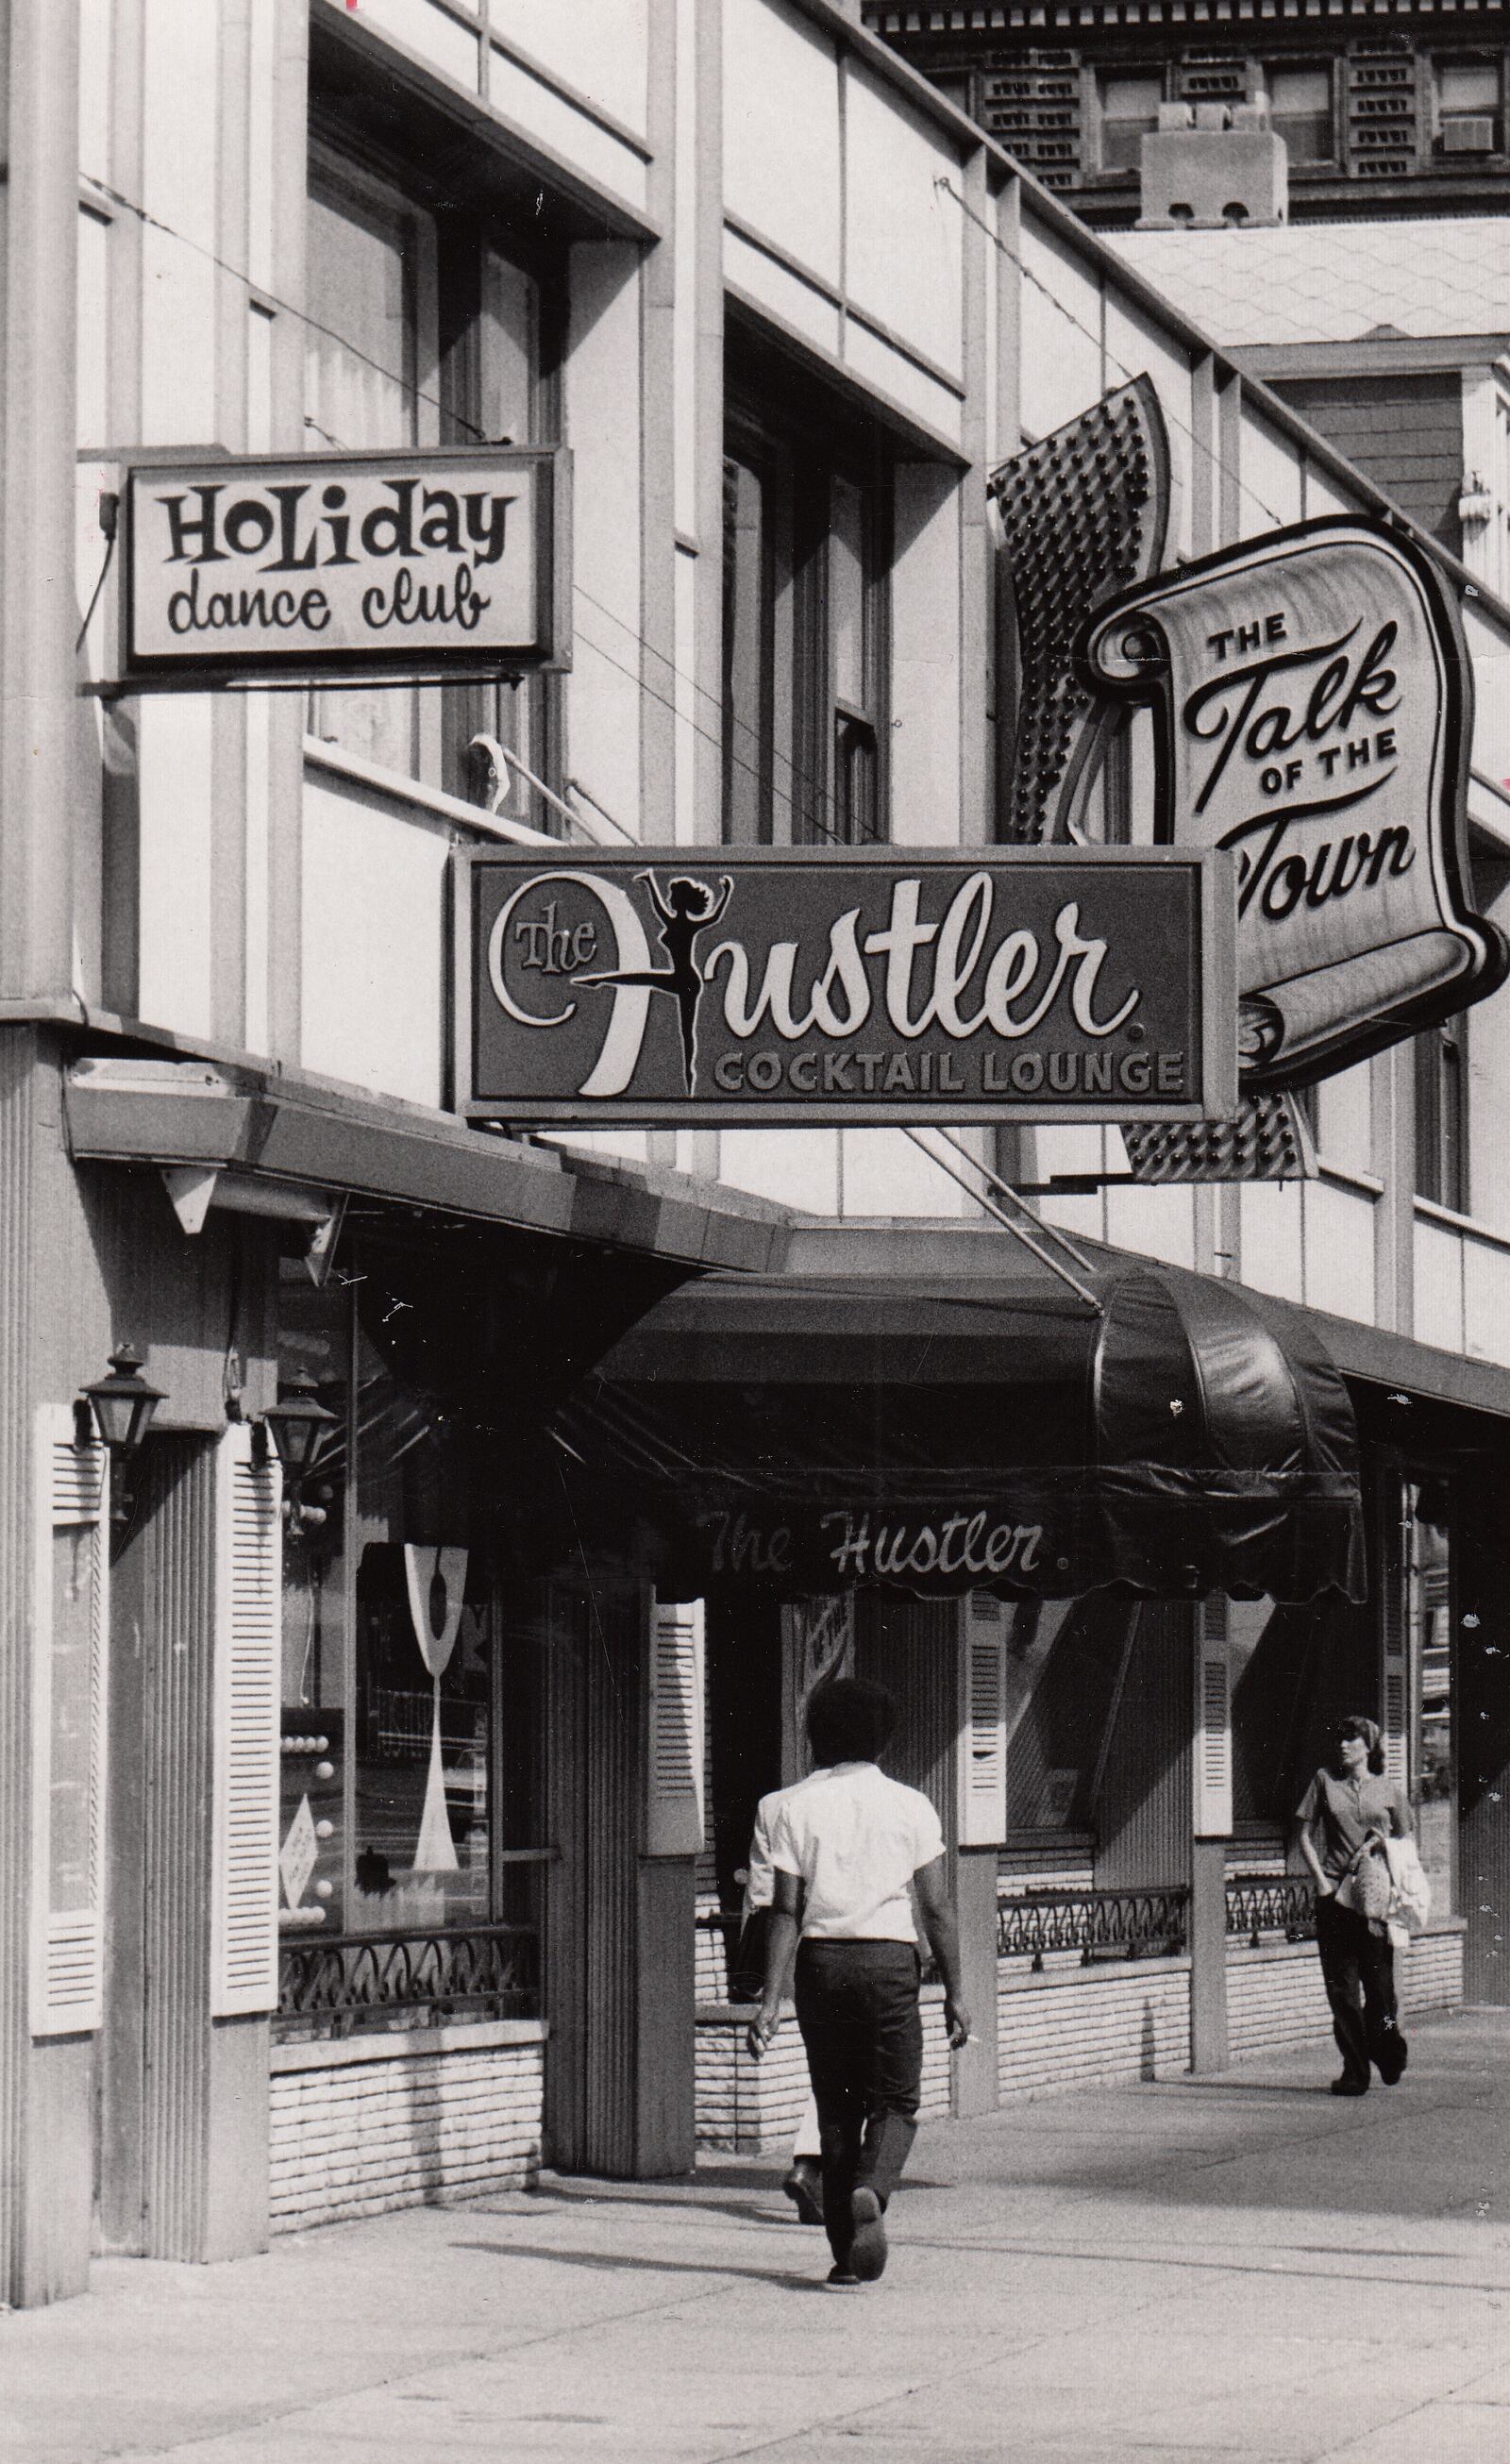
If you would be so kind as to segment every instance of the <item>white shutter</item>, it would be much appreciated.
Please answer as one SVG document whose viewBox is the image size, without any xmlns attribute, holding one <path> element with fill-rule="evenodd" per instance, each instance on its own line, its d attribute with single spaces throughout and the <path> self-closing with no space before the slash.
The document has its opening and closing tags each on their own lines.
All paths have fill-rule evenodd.
<svg viewBox="0 0 1510 2464">
<path fill-rule="evenodd" d="M 1210 1595 L 1199 1607 L 1196 1667 L 1195 1743 L 1193 1785 L 1194 1836 L 1200 1837 L 1231 1837 L 1233 1825 L 1233 1789 L 1228 1602 L 1223 1595 Z"/>
<path fill-rule="evenodd" d="M 280 1471 L 275 1459 L 254 1461 L 251 1429 L 238 1423 L 228 1429 L 217 1449 L 216 1611 L 214 1644 L 214 1767 L 211 1863 L 211 2012 L 214 2016 L 255 2014 L 275 2010 L 277 1998 L 277 1841 L 281 1590 Z"/>
<path fill-rule="evenodd" d="M 1008 1614 L 1004 1604 L 987 1593 L 975 1592 L 965 1601 L 960 1640 L 961 1673 L 957 1777 L 958 1837 L 961 1847 L 1002 1845 L 1007 1836 L 1005 1658 Z"/>
<path fill-rule="evenodd" d="M 650 1614 L 650 1677 L 646 1788 L 646 1853 L 653 1857 L 696 1856 L 704 1845 L 704 1710 L 705 1618 L 702 1599 L 680 1603 L 652 1602 Z"/>
<path fill-rule="evenodd" d="M 1408 1784 L 1410 1718 L 1408 1591 L 1411 1578 L 1406 1485 L 1395 1476 L 1386 1485 L 1386 1524 L 1380 1627 L 1380 1689 L 1382 1739 L 1388 1778 L 1403 1787 Z"/>
<path fill-rule="evenodd" d="M 97 1439 L 77 1443 L 72 1406 L 42 1406 L 35 1422 L 35 1545 L 33 1630 L 33 1874 L 30 2011 L 33 2035 L 51 2035 L 94 2031 L 101 2021 L 109 1587 L 108 1457 Z"/>
</svg>

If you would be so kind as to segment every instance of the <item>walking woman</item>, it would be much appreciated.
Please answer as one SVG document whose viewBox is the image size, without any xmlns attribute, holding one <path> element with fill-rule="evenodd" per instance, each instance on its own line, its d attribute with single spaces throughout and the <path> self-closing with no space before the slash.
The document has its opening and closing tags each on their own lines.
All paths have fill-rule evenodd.
<svg viewBox="0 0 1510 2464">
<path fill-rule="evenodd" d="M 1385 1758 L 1378 1726 L 1365 1716 L 1345 1717 L 1335 1733 L 1333 1765 L 1317 1771 L 1297 1812 L 1298 1845 L 1316 1881 L 1317 1945 L 1344 2071 L 1330 2085 L 1334 2096 L 1363 2096 L 1370 2086 L 1370 2059 L 1386 2085 L 1394 2085 L 1405 2070 L 1409 2050 L 1398 2024 L 1392 1948 L 1384 1914 L 1390 1891 L 1383 1843 L 1386 1837 L 1409 1837 L 1413 1827 L 1405 1790 L 1385 1776 Z"/>
</svg>

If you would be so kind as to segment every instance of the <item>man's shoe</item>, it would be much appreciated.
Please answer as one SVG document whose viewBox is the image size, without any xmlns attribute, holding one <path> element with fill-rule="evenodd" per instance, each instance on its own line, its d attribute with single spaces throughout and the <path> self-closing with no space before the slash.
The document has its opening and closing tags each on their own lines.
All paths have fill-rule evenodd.
<svg viewBox="0 0 1510 2464">
<path fill-rule="evenodd" d="M 1369 2092 L 1369 2083 L 1368 2079 L 1358 2080 L 1345 2075 L 1331 2081 L 1329 2092 L 1335 2097 L 1362 2097 Z"/>
<path fill-rule="evenodd" d="M 852 2268 L 837 2262 L 831 2269 L 826 2279 L 827 2285 L 834 2289 L 844 2291 L 857 2291 L 862 2289 L 862 2280 Z"/>
<path fill-rule="evenodd" d="M 854 2230 L 849 2254 L 849 2264 L 856 2277 L 863 2282 L 874 2281 L 884 2274 L 887 2257 L 887 2241 L 879 2196 L 871 2188 L 862 2186 L 851 2196 L 851 2216 Z"/>
<path fill-rule="evenodd" d="M 821 2167 L 812 2158 L 800 2157 L 795 2160 L 781 2187 L 795 2206 L 800 2222 L 809 2226 L 822 2226 L 823 2213 Z"/>
</svg>

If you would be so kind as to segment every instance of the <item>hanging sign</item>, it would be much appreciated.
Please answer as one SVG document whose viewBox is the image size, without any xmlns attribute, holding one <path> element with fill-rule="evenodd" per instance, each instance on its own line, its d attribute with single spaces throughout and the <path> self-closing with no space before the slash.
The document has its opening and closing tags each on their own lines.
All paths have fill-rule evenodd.
<svg viewBox="0 0 1510 2464">
<path fill-rule="evenodd" d="M 1098 693 L 1154 704 L 1158 733 L 1156 833 L 1177 846 L 1229 849 L 1236 859 L 1239 1044 L 1245 1092 L 1308 1084 L 1482 998 L 1504 980 L 1510 959 L 1502 935 L 1472 911 L 1464 818 L 1471 717 L 1471 671 L 1455 605 L 1430 556 L 1393 527 L 1363 517 L 1326 517 L 1256 539 L 1122 592 L 1086 623 L 1079 649 L 1084 676 Z"/>
<path fill-rule="evenodd" d="M 296 676 L 405 682 L 424 675 L 492 674 L 568 663 L 569 627 L 560 589 L 569 572 L 568 458 L 560 449 L 486 447 L 453 451 L 299 455 L 283 461 L 226 458 L 135 466 L 124 474 L 122 671 L 132 690 Z"/>
<path fill-rule="evenodd" d="M 469 1117 L 556 1123 L 807 1125 L 1223 1117 L 1236 1101 L 1231 879 L 1227 858 L 1165 850 L 824 848 L 750 852 L 624 849 L 543 861 L 534 851 L 490 849 L 459 856 L 457 1102 Z"/>
</svg>

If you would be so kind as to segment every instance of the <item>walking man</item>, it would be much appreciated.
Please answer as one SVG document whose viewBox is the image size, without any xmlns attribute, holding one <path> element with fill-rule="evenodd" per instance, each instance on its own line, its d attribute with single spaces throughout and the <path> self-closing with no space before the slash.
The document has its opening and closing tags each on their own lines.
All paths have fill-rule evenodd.
<svg viewBox="0 0 1510 2464">
<path fill-rule="evenodd" d="M 945 1892 L 944 1842 L 936 1812 L 925 1795 L 887 1777 L 877 1766 L 894 1729 L 895 1705 L 882 1687 L 846 1678 L 821 1688 L 809 1706 L 806 1727 L 816 1771 L 811 1785 L 789 1793 L 777 1810 L 770 1837 L 775 1884 L 762 2007 L 747 2032 L 751 2056 L 760 2058 L 778 2029 L 781 1988 L 797 1943 L 794 1995 L 819 2116 L 824 2223 L 833 2255 L 829 2283 L 844 2287 L 877 2279 L 887 2262 L 885 2212 L 915 2137 L 922 2062 L 919 1954 L 910 1895 L 914 1888 L 925 1932 L 945 1986 L 945 2013 L 952 2048 L 967 2043 L 971 2022 L 960 1996 L 957 1927 Z"/>
</svg>

